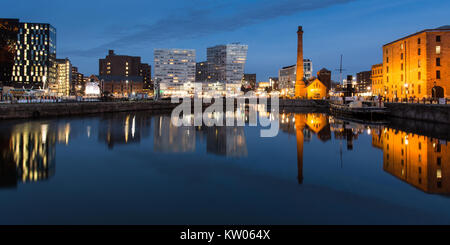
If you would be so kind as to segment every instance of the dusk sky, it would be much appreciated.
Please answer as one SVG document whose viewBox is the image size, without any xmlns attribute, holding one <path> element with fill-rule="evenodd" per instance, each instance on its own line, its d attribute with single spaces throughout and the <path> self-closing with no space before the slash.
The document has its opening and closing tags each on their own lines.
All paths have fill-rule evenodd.
<svg viewBox="0 0 450 245">
<path fill-rule="evenodd" d="M 345 0 L 188 0 L 145 1 L 141 0 L 113 1 L 109 0 L 84 0 L 72 1 L 50 0 L 2 0 L 0 18 L 18 18 L 23 22 L 40 22 L 52 24 L 57 30 L 57 58 L 68 57 L 85 75 L 98 74 L 98 59 L 104 57 L 109 49 L 114 49 L 117 54 L 141 56 L 143 62 L 153 65 L 153 49 L 158 48 L 178 48 L 195 49 L 197 53 L 196 62 L 206 60 L 206 48 L 214 45 L 238 42 L 249 45 L 248 59 L 245 70 L 246 73 L 257 73 L 257 81 L 267 81 L 269 76 L 278 76 L 278 71 L 281 67 L 296 64 L 296 33 L 298 25 L 302 25 L 304 30 L 304 57 L 312 59 L 315 73 L 323 67 L 333 71 L 333 78 L 337 79 L 340 55 L 344 55 L 345 74 L 354 74 L 359 71 L 370 70 L 372 64 L 381 63 L 381 45 L 421 30 L 450 24 L 450 1 L 446 0 L 423 1 L 411 0 L 363 0 L 357 1 Z"/>
</svg>

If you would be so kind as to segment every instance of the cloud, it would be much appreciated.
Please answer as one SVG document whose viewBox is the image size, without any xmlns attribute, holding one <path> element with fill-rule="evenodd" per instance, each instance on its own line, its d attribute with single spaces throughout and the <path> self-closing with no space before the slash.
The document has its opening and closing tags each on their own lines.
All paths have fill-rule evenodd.
<svg viewBox="0 0 450 245">
<path fill-rule="evenodd" d="M 133 26 L 128 29 L 117 32 L 112 40 L 99 46 L 84 50 L 73 50 L 65 53 L 77 56 L 93 57 L 97 56 L 108 49 L 115 49 L 125 47 L 138 47 L 151 44 L 181 39 L 193 39 L 217 33 L 233 31 L 243 27 L 255 24 L 284 16 L 287 16 L 302 12 L 325 8 L 333 5 L 342 4 L 354 1 L 355 0 L 272 0 L 252 1 L 245 3 L 241 3 L 245 1 L 217 1 L 193 0 L 190 8 L 176 9 L 173 12 L 151 24 L 141 24 Z"/>
</svg>

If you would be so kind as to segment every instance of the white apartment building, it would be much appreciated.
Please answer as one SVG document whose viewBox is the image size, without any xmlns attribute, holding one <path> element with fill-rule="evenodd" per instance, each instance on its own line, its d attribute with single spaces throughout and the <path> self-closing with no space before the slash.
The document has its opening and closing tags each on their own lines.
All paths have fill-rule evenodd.
<svg viewBox="0 0 450 245">
<path fill-rule="evenodd" d="M 196 65 L 196 54 L 195 50 L 185 49 L 154 49 L 154 79 L 159 79 L 160 85 L 160 89 L 164 95 L 185 95 L 192 89 L 195 81 Z"/>
</svg>

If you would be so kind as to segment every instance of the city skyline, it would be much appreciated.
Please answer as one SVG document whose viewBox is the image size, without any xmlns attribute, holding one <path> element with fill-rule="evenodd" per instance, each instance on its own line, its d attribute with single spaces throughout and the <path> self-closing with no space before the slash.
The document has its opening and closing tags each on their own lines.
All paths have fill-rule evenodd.
<svg viewBox="0 0 450 245">
<path fill-rule="evenodd" d="M 42 4 L 27 3 L 27 4 L 5 1 L 4 5 L 8 11 L 0 14 L 4 18 L 20 18 L 21 21 L 50 23 L 57 29 L 58 37 L 57 47 L 58 57 L 67 57 L 85 74 L 96 74 L 98 58 L 109 49 L 114 49 L 123 54 L 141 56 L 143 60 L 152 61 L 154 48 L 179 48 L 196 49 L 198 62 L 206 59 L 206 47 L 224 43 L 241 42 L 249 45 L 248 61 L 244 73 L 257 73 L 260 82 L 276 76 L 279 68 L 294 64 L 296 39 L 292 33 L 298 25 L 303 25 L 305 31 L 304 44 L 304 55 L 313 61 L 317 69 L 325 67 L 333 72 L 333 79 L 337 80 L 338 73 L 334 71 L 339 65 L 340 54 L 344 54 L 344 63 L 345 73 L 351 74 L 370 69 L 371 65 L 382 62 L 382 45 L 411 33 L 448 24 L 446 17 L 450 4 L 443 1 L 426 2 L 416 1 L 385 2 L 365 1 L 305 1 L 301 2 L 285 0 L 273 3 L 269 1 L 248 1 L 244 3 L 231 2 L 226 4 L 222 1 L 207 3 L 200 1 L 193 1 L 189 3 L 173 1 L 165 3 L 144 3 L 123 5 L 111 3 L 106 13 L 91 14 L 105 5 L 102 1 L 86 4 L 82 2 L 64 4 L 55 2 L 46 10 Z M 172 14 L 182 11 L 180 17 L 171 19 L 167 14 L 171 6 L 175 6 Z M 82 9 L 85 14 L 78 15 L 79 19 L 75 23 L 70 15 Z M 425 18 L 432 8 L 433 18 Z M 215 13 L 219 16 L 216 21 L 211 18 Z M 121 13 L 125 18 L 112 18 Z M 178 38 L 179 34 L 185 35 L 186 38 Z M 241 16 L 240 20 L 232 20 L 237 16 Z M 266 14 L 265 10 L 270 10 L 272 14 Z M 168 30 L 163 33 L 162 25 Z M 196 7 L 200 2 L 202 7 Z M 145 11 L 150 6 L 151 11 Z M 327 38 L 323 40 L 324 32 Z M 237 6 L 237 10 L 232 9 Z"/>
</svg>

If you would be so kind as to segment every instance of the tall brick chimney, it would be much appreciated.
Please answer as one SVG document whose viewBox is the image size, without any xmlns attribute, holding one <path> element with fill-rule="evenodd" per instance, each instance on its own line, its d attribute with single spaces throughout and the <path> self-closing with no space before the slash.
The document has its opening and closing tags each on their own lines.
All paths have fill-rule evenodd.
<svg viewBox="0 0 450 245">
<path fill-rule="evenodd" d="M 306 98 L 306 89 L 304 81 L 304 74 L 303 53 L 303 31 L 302 26 L 299 26 L 297 31 L 298 37 L 297 61 L 296 74 L 295 93 L 295 97 Z"/>
</svg>

